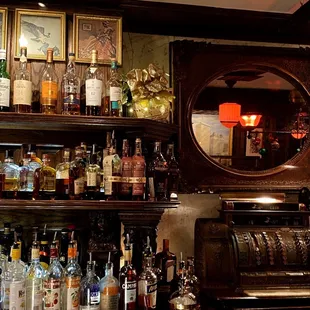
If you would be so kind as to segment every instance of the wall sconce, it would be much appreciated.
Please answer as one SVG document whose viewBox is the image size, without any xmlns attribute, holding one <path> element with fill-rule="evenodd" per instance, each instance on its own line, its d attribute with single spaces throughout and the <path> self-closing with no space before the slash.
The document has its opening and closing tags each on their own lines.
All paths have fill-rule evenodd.
<svg viewBox="0 0 310 310">
<path fill-rule="evenodd" d="M 239 121 L 240 117 L 241 109 L 241 105 L 240 105 L 236 103 L 224 103 L 219 105 L 219 119 L 222 125 L 228 128 L 231 128 L 237 125 Z"/>
<path fill-rule="evenodd" d="M 250 114 L 242 115 L 240 117 L 240 124 L 244 127 L 249 127 L 254 128 L 252 127 L 257 127 L 261 119 L 262 115 L 260 114 L 248 113 Z"/>
<path fill-rule="evenodd" d="M 308 132 L 309 126 L 305 123 L 303 118 L 306 116 L 307 116 L 307 114 L 302 112 L 299 112 L 297 115 L 297 120 L 295 121 L 292 129 L 291 132 L 292 137 L 296 139 L 303 139 L 306 135 Z"/>
<path fill-rule="evenodd" d="M 20 48 L 23 47 L 27 47 L 28 43 L 27 39 L 25 38 L 24 34 L 21 34 L 19 41 L 19 44 Z"/>
</svg>

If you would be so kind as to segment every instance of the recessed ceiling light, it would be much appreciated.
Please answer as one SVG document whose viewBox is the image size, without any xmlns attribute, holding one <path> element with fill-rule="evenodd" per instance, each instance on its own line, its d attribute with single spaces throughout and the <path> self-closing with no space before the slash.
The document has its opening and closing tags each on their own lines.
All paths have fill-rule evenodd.
<svg viewBox="0 0 310 310">
<path fill-rule="evenodd" d="M 41 2 L 40 2 L 38 2 L 38 5 L 43 8 L 47 6 L 43 3 Z"/>
</svg>

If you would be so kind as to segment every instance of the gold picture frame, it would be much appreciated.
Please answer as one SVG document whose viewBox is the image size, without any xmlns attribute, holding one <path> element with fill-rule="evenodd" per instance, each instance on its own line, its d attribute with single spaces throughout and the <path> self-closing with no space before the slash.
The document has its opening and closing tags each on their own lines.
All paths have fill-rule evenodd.
<svg viewBox="0 0 310 310">
<path fill-rule="evenodd" d="M 4 8 L 0 7 L 0 26 L 1 24 L 0 37 L 1 49 L 6 49 L 7 35 L 7 18 L 8 12 L 7 8 Z"/>
<path fill-rule="evenodd" d="M 19 57 L 20 45 L 19 40 L 23 34 L 23 36 L 27 43 L 27 59 L 45 60 L 47 48 L 54 47 L 54 61 L 66 61 L 66 15 L 64 12 L 44 11 L 36 10 L 16 9 L 15 14 L 15 57 Z"/>
<path fill-rule="evenodd" d="M 74 49 L 76 58 L 76 62 L 87 63 L 91 62 L 91 50 L 95 49 L 98 50 L 98 63 L 103 64 L 111 64 L 111 57 L 115 56 L 118 63 L 120 66 L 122 63 L 122 17 L 116 16 L 94 16 L 79 14 L 74 14 Z"/>
</svg>

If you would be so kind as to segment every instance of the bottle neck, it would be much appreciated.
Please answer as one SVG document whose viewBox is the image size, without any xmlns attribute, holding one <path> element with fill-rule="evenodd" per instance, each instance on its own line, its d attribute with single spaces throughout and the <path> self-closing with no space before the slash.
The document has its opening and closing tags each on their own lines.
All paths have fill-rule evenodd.
<svg viewBox="0 0 310 310">
<path fill-rule="evenodd" d="M 110 262 L 110 264 L 108 263 L 106 264 L 105 275 L 108 276 L 113 276 L 113 266 Z"/>
<path fill-rule="evenodd" d="M 2 73 L 6 72 L 6 69 L 7 63 L 5 59 L 0 59 L 0 72 L 2 72 Z"/>
<path fill-rule="evenodd" d="M 75 62 L 71 60 L 70 60 L 67 66 L 67 72 L 71 73 L 75 73 Z"/>
<path fill-rule="evenodd" d="M 65 163 L 69 163 L 70 159 L 69 161 L 69 157 L 63 157 L 63 162 Z"/>
<path fill-rule="evenodd" d="M 170 147 L 168 147 L 167 153 L 167 157 L 171 159 L 174 159 L 175 158 L 174 153 L 174 147 L 172 146 Z"/>
<path fill-rule="evenodd" d="M 22 71 L 26 71 L 27 69 L 27 59 L 23 59 L 23 61 L 20 61 L 20 68 Z"/>
<path fill-rule="evenodd" d="M 129 156 L 128 153 L 128 146 L 124 147 L 123 146 L 122 157 L 128 157 Z"/>
<path fill-rule="evenodd" d="M 6 227 L 4 229 L 4 235 L 10 235 L 10 228 Z"/>
<path fill-rule="evenodd" d="M 154 154 L 160 154 L 161 152 L 161 144 L 159 143 L 155 143 L 154 152 Z"/>
<path fill-rule="evenodd" d="M 169 250 L 169 240 L 165 239 L 163 241 L 163 250 L 164 252 L 168 252 Z"/>
<path fill-rule="evenodd" d="M 142 151 L 141 142 L 136 142 L 135 153 L 136 156 L 142 156 Z"/>
<path fill-rule="evenodd" d="M 125 248 L 125 253 L 124 253 L 125 255 L 124 262 L 126 266 L 131 265 L 132 258 L 131 257 L 131 249 L 129 248 L 130 249 L 126 248 L 128 249 Z"/>
</svg>

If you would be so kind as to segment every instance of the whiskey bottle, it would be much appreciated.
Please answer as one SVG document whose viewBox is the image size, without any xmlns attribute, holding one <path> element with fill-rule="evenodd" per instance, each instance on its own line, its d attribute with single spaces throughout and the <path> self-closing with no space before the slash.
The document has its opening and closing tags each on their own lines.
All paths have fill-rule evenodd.
<svg viewBox="0 0 310 310">
<path fill-rule="evenodd" d="M 167 150 L 167 154 L 168 174 L 168 190 L 169 200 L 171 201 L 178 200 L 178 194 L 179 174 L 179 165 L 177 161 L 176 160 L 174 153 L 174 144 L 168 144 Z"/>
<path fill-rule="evenodd" d="M 111 114 L 111 116 L 119 117 L 120 115 L 121 102 L 122 98 L 121 78 L 118 72 L 118 68 L 116 59 L 112 57 L 111 61 L 110 80 L 109 78 L 108 84 L 110 100 Z"/>
<path fill-rule="evenodd" d="M 102 93 L 103 83 L 103 77 L 101 71 L 97 62 L 98 60 L 98 50 L 92 50 L 91 57 L 91 62 L 90 66 L 86 69 L 85 73 L 86 101 L 86 115 L 100 116 L 101 114 Z"/>
<path fill-rule="evenodd" d="M 125 200 L 131 200 L 132 189 L 132 185 L 130 182 L 132 174 L 132 159 L 129 155 L 129 147 L 128 140 L 124 138 L 123 142 L 122 153 L 122 182 L 120 188 L 120 196 Z"/>
<path fill-rule="evenodd" d="M 56 167 L 56 196 L 58 199 L 62 199 L 64 200 L 68 199 L 69 195 L 69 180 L 70 160 L 70 150 L 69 148 L 65 148 L 63 152 L 63 162 L 58 164 Z"/>
<path fill-rule="evenodd" d="M 1 168 L 1 172 L 5 174 L 5 183 L 4 190 L 10 192 L 16 192 L 19 190 L 19 186 L 20 182 L 19 183 L 20 171 L 20 167 L 14 163 L 14 161 L 13 156 L 14 154 L 13 150 L 6 150 L 4 163 L 3 164 Z M 9 193 L 6 194 L 9 195 Z"/>
<path fill-rule="evenodd" d="M 53 63 L 53 48 L 47 48 L 47 59 L 46 64 L 42 72 L 40 79 L 40 95 L 41 113 L 46 114 L 57 114 L 58 88 L 58 79 Z"/>
<path fill-rule="evenodd" d="M 31 113 L 32 93 L 32 85 L 30 73 L 27 69 L 27 47 L 21 47 L 20 56 L 20 61 L 19 68 L 16 72 L 13 87 L 13 103 L 14 111 L 18 113 Z"/>
<path fill-rule="evenodd" d="M 6 50 L 2 49 L 0 49 L 0 112 L 9 112 L 10 108 L 10 77 L 8 73 L 6 68 L 7 64 L 6 57 Z"/>
<path fill-rule="evenodd" d="M 80 115 L 80 89 L 81 85 L 80 78 L 76 75 L 75 60 L 75 53 L 69 53 L 69 60 L 66 71 L 62 79 L 62 87 L 61 85 L 62 93 L 62 114 L 69 115 Z"/>
<path fill-rule="evenodd" d="M 4 231 L 3 235 L 1 239 L 1 244 L 2 252 L 1 254 L 5 255 L 8 259 L 10 255 L 10 250 L 13 243 L 13 239 L 11 233 L 11 223 L 6 222 L 5 224 L 4 222 Z"/>
<path fill-rule="evenodd" d="M 121 269 L 119 274 L 120 290 L 120 310 L 135 310 L 136 308 L 137 283 L 137 278 L 136 271 L 131 262 L 132 258 L 131 255 L 131 246 L 129 236 L 127 233 L 126 237 L 125 254 L 124 252 L 125 260 L 125 264 Z"/>
<path fill-rule="evenodd" d="M 93 144 L 92 148 L 92 152 L 90 162 L 86 169 L 86 198 L 89 199 L 94 199 L 96 198 L 96 194 L 99 193 L 100 183 L 100 167 L 97 163 L 97 161 L 96 144 Z"/>
<path fill-rule="evenodd" d="M 47 228 L 47 224 L 45 224 L 43 233 L 41 237 L 40 248 L 40 262 L 42 266 L 45 270 L 47 270 L 50 263 L 50 250 L 49 245 L 48 238 L 46 230 Z"/>
<path fill-rule="evenodd" d="M 145 169 L 146 165 L 144 157 L 142 155 L 141 139 L 137 138 L 135 142 L 135 153 L 133 157 L 132 158 L 132 195 L 133 200 L 144 200 L 145 196 L 145 185 L 146 181 L 145 174 Z"/>
</svg>

